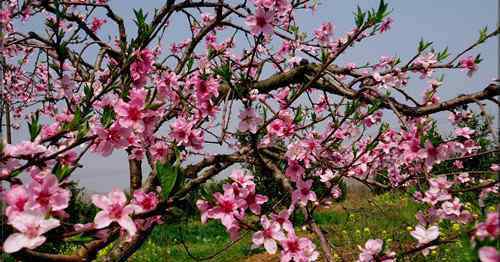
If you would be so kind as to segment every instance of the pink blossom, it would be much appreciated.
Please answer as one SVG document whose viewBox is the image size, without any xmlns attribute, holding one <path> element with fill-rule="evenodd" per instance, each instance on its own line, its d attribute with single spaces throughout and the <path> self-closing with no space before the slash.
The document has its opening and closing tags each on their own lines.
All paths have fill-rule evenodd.
<svg viewBox="0 0 500 262">
<path fill-rule="evenodd" d="M 282 226 L 282 228 L 289 232 L 289 231 L 293 230 L 293 226 L 289 218 L 292 212 L 292 210 L 286 209 L 284 210 L 283 210 L 278 214 L 272 213 L 271 216 L 272 220 L 278 223 L 278 224 Z"/>
<path fill-rule="evenodd" d="M 179 96 L 176 91 L 178 87 L 179 83 L 179 77 L 174 73 L 176 72 L 171 72 L 163 74 L 162 78 L 158 80 L 156 84 L 158 93 L 158 97 L 161 99 L 165 98 L 175 104 L 180 100 Z"/>
<path fill-rule="evenodd" d="M 314 261 L 318 259 L 319 253 L 315 250 L 315 246 L 312 241 L 304 237 L 298 238 L 293 231 L 288 233 L 288 235 L 286 239 L 280 242 L 280 243 L 283 248 L 280 261 L 284 262 L 293 261 Z"/>
<path fill-rule="evenodd" d="M 415 226 L 415 230 L 410 232 L 411 235 L 418 241 L 419 245 L 424 245 L 429 243 L 433 241 L 439 237 L 439 227 L 437 226 L 432 226 L 426 229 L 426 228 L 420 225 Z M 423 255 L 427 255 L 429 251 L 429 248 L 427 248 L 423 250 Z"/>
<path fill-rule="evenodd" d="M 481 262 L 496 262 L 500 261 L 500 252 L 497 251 L 495 247 L 491 247 L 487 246 L 488 247 L 481 247 L 479 250 L 479 258 Z"/>
<path fill-rule="evenodd" d="M 13 185 L 8 191 L 4 193 L 4 195 L 3 199 L 6 203 L 8 205 L 6 209 L 6 215 L 9 217 L 13 216 L 17 213 L 23 212 L 28 201 L 30 196 L 29 195 L 27 190 L 24 186 L 20 185 Z"/>
<path fill-rule="evenodd" d="M 314 30 L 314 34 L 315 36 L 320 42 L 325 43 L 329 42 L 332 34 L 333 34 L 334 27 L 332 23 L 328 22 L 329 23 L 324 23 L 318 28 Z"/>
<path fill-rule="evenodd" d="M 287 147 L 287 151 L 285 155 L 289 160 L 294 160 L 301 161 L 306 159 L 309 152 L 308 151 L 303 141 L 296 141 L 298 142 L 290 143 Z"/>
<path fill-rule="evenodd" d="M 383 246 L 383 240 L 379 239 L 369 239 L 365 244 L 364 248 L 363 248 L 359 246 L 357 247 L 361 250 L 361 254 L 359 255 L 358 262 L 370 262 L 375 261 L 374 257 L 379 254 L 382 250 Z"/>
<path fill-rule="evenodd" d="M 60 187 L 56 176 L 51 174 L 47 174 L 43 176 L 41 181 L 33 180 L 28 187 L 28 192 L 30 195 L 30 206 L 34 209 L 39 209 L 43 212 L 50 211 L 58 211 L 63 210 L 68 206 L 71 193 L 67 190 Z"/>
<path fill-rule="evenodd" d="M 198 199 L 200 200 L 197 200 L 196 205 L 199 210 L 201 214 L 201 221 L 204 225 L 207 222 L 210 217 L 208 213 L 209 213 L 208 210 L 209 210 L 213 207 L 207 201 Z"/>
<path fill-rule="evenodd" d="M 142 50 L 137 50 L 135 53 L 135 60 L 130 67 L 130 71 L 131 77 L 136 87 L 143 87 L 146 82 L 148 78 L 149 73 L 153 70 L 154 59 L 154 55 L 152 51 L 148 49 L 144 49 Z"/>
<path fill-rule="evenodd" d="M 165 161 L 165 157 L 167 156 L 170 151 L 169 145 L 165 142 L 161 140 L 158 141 L 150 147 L 150 149 L 151 157 L 152 157 L 154 161 L 158 161 L 162 162 Z"/>
<path fill-rule="evenodd" d="M 261 206 L 268 201 L 268 197 L 260 194 L 256 194 L 255 192 L 250 192 L 245 198 L 246 204 L 252 213 L 259 215 L 261 211 Z"/>
<path fill-rule="evenodd" d="M 253 0 L 255 5 L 258 6 L 260 6 L 268 8 L 272 8 L 274 4 L 275 0 Z"/>
<path fill-rule="evenodd" d="M 476 226 L 476 236 L 480 239 L 482 240 L 488 237 L 492 239 L 494 239 L 500 236 L 500 217 L 498 213 L 496 212 L 491 212 L 487 214 L 487 218 L 484 222 L 480 223 Z"/>
<path fill-rule="evenodd" d="M 455 134 L 458 136 L 460 136 L 469 139 L 471 138 L 471 135 L 475 133 L 475 131 L 467 127 L 463 127 L 465 128 L 459 128 L 455 130 Z"/>
<path fill-rule="evenodd" d="M 120 149 L 128 146 L 128 139 L 131 133 L 131 130 L 120 125 L 120 124 L 116 122 L 109 128 L 104 128 L 99 124 L 93 128 L 94 132 L 97 136 L 93 146 L 93 151 L 100 153 L 104 156 L 110 155 L 114 149 Z"/>
<path fill-rule="evenodd" d="M 12 157 L 31 156 L 44 153 L 48 150 L 45 146 L 33 142 L 27 141 L 23 141 L 20 143 L 15 145 L 9 144 L 5 145 L 4 152 L 7 155 Z"/>
<path fill-rule="evenodd" d="M 92 195 L 92 203 L 98 207 L 103 210 L 98 212 L 94 220 L 97 229 L 101 229 L 109 226 L 112 222 L 116 222 L 123 228 L 127 231 L 130 236 L 135 235 L 137 230 L 136 226 L 134 222 L 130 216 L 134 211 L 135 209 L 133 205 L 127 205 L 127 199 L 125 195 L 120 189 L 114 189 L 106 195 L 98 195 L 96 194 Z"/>
<path fill-rule="evenodd" d="M 178 118 L 175 122 L 170 125 L 172 130 L 170 134 L 173 139 L 177 142 L 177 145 L 191 146 L 195 149 L 202 149 L 204 140 L 203 132 L 200 130 L 193 130 L 194 122 L 189 122 L 183 118 Z"/>
<path fill-rule="evenodd" d="M 41 245 L 45 242 L 46 238 L 43 234 L 59 226 L 60 224 L 59 220 L 52 218 L 46 218 L 42 213 L 33 213 L 23 212 L 9 218 L 9 224 L 13 226 L 13 227 L 20 232 L 11 234 L 5 241 L 3 245 L 3 250 L 7 253 L 15 253 L 23 248 L 34 249 Z"/>
<path fill-rule="evenodd" d="M 448 150 L 448 146 L 444 144 L 438 145 L 440 146 L 434 146 L 429 140 L 426 144 L 426 148 L 422 151 L 422 156 L 425 160 L 425 164 L 428 170 L 433 169 L 431 168 L 435 165 L 433 164 L 438 164 L 442 161 L 447 159 L 449 153 Z"/>
<path fill-rule="evenodd" d="M 417 71 L 421 72 L 421 78 L 431 77 L 433 71 L 431 67 L 437 63 L 437 58 L 435 53 L 429 52 L 431 53 L 427 53 L 420 56 L 414 61 L 413 65 L 416 69 Z"/>
<path fill-rule="evenodd" d="M 297 188 L 292 194 L 292 203 L 298 203 L 304 206 L 307 205 L 308 200 L 313 202 L 316 201 L 316 196 L 315 192 L 311 190 L 313 180 L 302 181 L 300 178 L 296 184 Z"/>
<path fill-rule="evenodd" d="M 330 192 L 330 193 L 334 199 L 339 199 L 342 195 L 343 192 L 342 191 L 340 187 L 336 185 L 334 186 L 333 186 Z"/>
<path fill-rule="evenodd" d="M 430 205 L 434 205 L 441 201 L 445 201 L 451 199 L 451 195 L 447 193 L 447 192 L 434 187 L 432 187 L 427 191 L 425 193 L 425 197 L 421 200 L 423 201 L 430 204 Z"/>
<path fill-rule="evenodd" d="M 279 119 L 274 119 L 266 128 L 267 130 L 269 135 L 274 136 L 281 137 L 285 135 L 285 130 L 286 124 L 283 120 Z"/>
<path fill-rule="evenodd" d="M 478 65 L 477 65 L 473 56 L 468 56 L 468 57 L 460 59 L 459 64 L 459 66 L 463 68 L 463 70 L 468 70 L 467 74 L 470 78 L 478 69 Z"/>
<path fill-rule="evenodd" d="M 228 229 L 230 229 L 236 221 L 236 217 L 237 218 L 242 216 L 242 209 L 246 204 L 245 200 L 236 198 L 233 192 L 225 189 L 224 194 L 217 192 L 213 195 L 216 201 L 216 206 L 208 211 L 209 217 L 221 220 L 222 224 Z"/>
<path fill-rule="evenodd" d="M 242 110 L 239 115 L 240 120 L 239 127 L 239 131 L 244 132 L 250 131 L 253 135 L 256 133 L 258 129 L 258 125 L 259 125 L 264 121 L 258 116 L 253 108 L 245 108 L 245 110 Z"/>
<path fill-rule="evenodd" d="M 262 33 L 265 35 L 271 35 L 273 32 L 273 24 L 272 24 L 274 17 L 275 13 L 269 10 L 265 10 L 264 8 L 258 7 L 256 10 L 255 15 L 249 16 L 246 18 L 246 22 L 247 26 L 249 26 L 252 33 L 253 34 L 257 36 L 261 34 Z"/>
<path fill-rule="evenodd" d="M 458 169 L 462 169 L 464 168 L 463 163 L 463 162 L 459 160 L 455 160 L 453 163 L 453 166 Z"/>
<path fill-rule="evenodd" d="M 381 33 L 385 32 L 391 29 L 391 26 L 394 20 L 390 17 L 389 17 L 383 21 L 381 25 L 379 30 L 380 30 Z"/>
<path fill-rule="evenodd" d="M 4 8 L 6 9 L 0 10 L 0 24 L 4 25 L 4 26 L 11 22 L 11 10 L 10 12 L 9 8 Z"/>
<path fill-rule="evenodd" d="M 461 183 L 466 183 L 470 181 L 471 180 L 468 173 L 464 172 L 462 174 L 461 172 L 457 178 L 457 180 Z"/>
<path fill-rule="evenodd" d="M 495 172 L 499 172 L 500 170 L 500 165 L 498 164 L 492 164 L 490 167 L 491 170 Z"/>
<path fill-rule="evenodd" d="M 91 29 L 95 34 L 107 21 L 107 20 L 102 18 L 93 17 L 91 24 Z"/>
<path fill-rule="evenodd" d="M 441 206 L 444 213 L 449 216 L 454 216 L 458 217 L 460 216 L 462 204 L 461 204 L 459 199 L 455 197 L 453 201 L 454 202 L 447 201 L 443 203 L 442 204 Z"/>
<path fill-rule="evenodd" d="M 198 74 L 196 74 L 191 80 L 194 85 L 196 93 L 196 96 L 199 101 L 206 101 L 213 97 L 217 97 L 219 93 L 218 91 L 219 87 L 219 83 L 216 78 L 210 77 L 206 78 L 208 79 L 204 79 Z"/>
<path fill-rule="evenodd" d="M 429 185 L 440 190 L 446 190 L 452 187 L 452 181 L 449 181 L 445 175 L 441 175 L 434 178 L 429 179 Z"/>
<path fill-rule="evenodd" d="M 244 170 L 239 169 L 234 169 L 229 177 L 241 187 L 244 188 L 255 188 L 255 184 L 253 181 L 254 177 L 250 175 L 247 175 Z"/>
<path fill-rule="evenodd" d="M 282 241 L 286 239 L 285 235 L 281 230 L 280 225 L 276 222 L 271 222 L 266 216 L 262 216 L 260 221 L 263 228 L 263 230 L 255 232 L 252 238 L 252 242 L 258 247 L 263 245 L 267 252 L 271 254 L 275 254 L 277 250 L 277 245 L 276 241 Z"/>
<path fill-rule="evenodd" d="M 131 204 L 135 206 L 135 211 L 137 214 L 142 213 L 148 212 L 152 210 L 156 207 L 159 202 L 159 200 L 158 195 L 154 192 L 152 192 L 146 193 L 140 190 L 138 190 L 134 192 L 133 197 L 134 197 L 131 202 Z"/>
<path fill-rule="evenodd" d="M 144 108 L 145 104 L 145 100 L 147 95 L 147 90 L 140 88 L 142 89 L 132 89 L 130 92 L 130 102 L 119 101 L 114 109 L 119 119 L 119 123 L 124 127 L 128 128 L 131 127 L 136 128 L 136 130 L 140 132 L 144 131 L 144 127 L 143 118 L 146 116 Z"/>
<path fill-rule="evenodd" d="M 297 181 L 302 178 L 303 175 L 305 170 L 300 164 L 298 161 L 294 160 L 289 160 L 288 163 L 288 165 L 286 169 L 285 175 L 293 181 Z"/>
</svg>

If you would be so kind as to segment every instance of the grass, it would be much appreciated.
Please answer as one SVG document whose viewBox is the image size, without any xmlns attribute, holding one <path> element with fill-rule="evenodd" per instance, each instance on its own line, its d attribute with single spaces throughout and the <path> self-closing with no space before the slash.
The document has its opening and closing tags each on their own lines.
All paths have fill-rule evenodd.
<svg viewBox="0 0 500 262">
<path fill-rule="evenodd" d="M 223 262 L 238 261 L 255 253 L 255 250 L 251 250 L 251 245 L 250 234 L 243 235 L 241 240 L 233 245 L 229 246 L 230 241 L 224 227 L 216 221 L 212 221 L 204 225 L 197 221 L 188 221 L 187 223 L 175 225 L 159 225 L 153 232 L 151 236 L 139 251 L 134 254 L 129 261 L 149 261 L 153 258 L 157 261 L 194 261 L 203 260 L 214 255 L 217 251 L 226 250 L 218 256 L 213 257 L 212 261 L 219 261 Z M 191 256 L 187 253 L 186 248 L 190 251 Z"/>
</svg>

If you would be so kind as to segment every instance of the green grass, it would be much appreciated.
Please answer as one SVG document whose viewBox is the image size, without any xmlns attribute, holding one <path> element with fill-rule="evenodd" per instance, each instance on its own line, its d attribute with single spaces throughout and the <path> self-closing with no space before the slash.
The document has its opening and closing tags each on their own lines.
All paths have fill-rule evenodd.
<svg viewBox="0 0 500 262">
<path fill-rule="evenodd" d="M 215 221 L 211 221 L 204 225 L 197 221 L 190 221 L 186 223 L 174 225 L 161 225 L 156 228 L 150 237 L 140 250 L 131 257 L 130 261 L 149 261 L 153 258 L 157 261 L 195 261 L 203 259 L 213 255 L 220 250 L 226 250 L 218 256 L 215 256 L 211 261 L 239 261 L 245 257 L 251 255 L 256 252 L 251 250 L 251 234 L 243 235 L 243 238 L 235 244 L 228 247 L 229 239 L 224 227 L 219 223 Z M 186 252 L 186 248 L 190 250 L 191 256 Z"/>
</svg>

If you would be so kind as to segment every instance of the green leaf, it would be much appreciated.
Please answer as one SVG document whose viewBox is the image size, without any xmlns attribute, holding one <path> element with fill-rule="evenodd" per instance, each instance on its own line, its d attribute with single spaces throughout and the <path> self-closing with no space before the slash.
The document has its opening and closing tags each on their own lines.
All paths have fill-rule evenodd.
<svg viewBox="0 0 500 262">
<path fill-rule="evenodd" d="M 161 162 L 157 162 L 156 167 L 157 176 L 160 182 L 162 189 L 161 193 L 163 200 L 167 200 L 174 188 L 176 184 L 177 178 L 179 174 L 179 166 L 177 165 L 173 166 L 167 163 L 165 164 L 161 164 Z"/>
<path fill-rule="evenodd" d="M 379 109 L 382 104 L 382 99 L 376 99 L 373 104 L 369 106 L 368 110 L 367 115 L 370 115 L 374 113 Z"/>
<path fill-rule="evenodd" d="M 483 27 L 485 28 L 481 28 L 480 31 L 480 36 L 478 42 L 479 43 L 483 43 L 487 38 L 487 27 Z"/>
<path fill-rule="evenodd" d="M 366 15 L 366 14 L 358 5 L 357 7 L 357 11 L 354 13 L 355 17 L 355 23 L 358 28 L 362 27 L 364 23 Z"/>
<path fill-rule="evenodd" d="M 90 101 L 92 97 L 94 92 L 93 93 L 93 89 L 90 86 L 90 85 L 85 84 L 84 86 L 84 90 L 85 98 Z"/>
<path fill-rule="evenodd" d="M 346 116 L 351 116 L 349 115 L 353 114 L 360 104 L 359 101 L 355 100 L 351 101 L 353 102 L 348 102 L 347 107 L 346 105 L 346 110 L 345 112 Z"/>
<path fill-rule="evenodd" d="M 481 63 L 482 61 L 482 57 L 481 59 L 480 54 L 478 54 L 475 58 L 474 63 L 477 64 Z"/>
<path fill-rule="evenodd" d="M 216 68 L 213 70 L 215 74 L 221 76 L 225 81 L 229 83 L 231 81 L 232 73 L 230 63 L 226 63 L 217 68 Z"/>
<path fill-rule="evenodd" d="M 39 123 L 39 113 L 37 112 L 32 116 L 31 117 L 31 123 L 28 123 L 28 126 L 30 134 L 31 141 L 34 141 L 41 131 L 42 126 Z"/>
<path fill-rule="evenodd" d="M 300 105 L 295 111 L 294 123 L 298 123 L 302 122 L 303 118 L 304 120 L 304 115 L 301 107 Z"/>
<path fill-rule="evenodd" d="M 368 152 L 373 150 L 377 145 L 379 141 L 378 139 L 374 141 L 373 141 L 367 145 L 367 149 L 366 149 Z"/>
<path fill-rule="evenodd" d="M 379 5 L 375 18 L 375 22 L 378 23 L 382 22 L 385 17 L 389 14 L 388 9 L 388 4 L 383 0 L 381 0 L 379 4 Z"/>
<path fill-rule="evenodd" d="M 101 118 L 101 124 L 105 127 L 107 128 L 108 127 L 112 124 L 115 118 L 115 114 L 114 110 L 110 107 L 105 107 Z"/>
<path fill-rule="evenodd" d="M 417 49 L 419 53 L 422 52 L 430 46 L 431 46 L 433 42 L 429 42 L 425 41 L 422 37 L 421 40 L 419 42 L 418 49 Z"/>
<path fill-rule="evenodd" d="M 145 109 L 157 110 L 157 109 L 161 107 L 164 103 L 149 103 L 151 104 L 147 104 L 145 107 Z"/>
<path fill-rule="evenodd" d="M 67 238 L 64 240 L 65 242 L 80 243 L 82 244 L 90 242 L 90 241 L 94 240 L 94 238 L 90 236 L 83 236 L 81 233 L 80 235 L 76 235 L 69 238 Z"/>
<path fill-rule="evenodd" d="M 291 32 L 295 34 L 295 35 L 299 33 L 299 27 L 295 25 L 291 25 L 289 29 Z"/>
<path fill-rule="evenodd" d="M 54 167 L 55 169 L 54 174 L 55 174 L 59 181 L 61 181 L 65 179 L 69 174 L 70 176 L 71 171 L 71 167 L 66 165 L 60 165 L 59 163 Z"/>
<path fill-rule="evenodd" d="M 446 47 L 443 51 L 438 53 L 438 58 L 437 56 L 438 61 L 441 61 L 445 59 L 449 56 L 448 52 L 448 48 Z"/>
<path fill-rule="evenodd" d="M 88 133 L 90 129 L 89 123 L 87 122 L 85 122 L 79 127 L 77 135 L 77 139 L 80 140 L 84 138 Z"/>
<path fill-rule="evenodd" d="M 67 124 L 66 128 L 69 130 L 73 130 L 79 126 L 82 119 L 82 113 L 79 107 L 77 107 L 74 113 L 73 118 L 71 122 Z"/>
<path fill-rule="evenodd" d="M 191 71 L 193 64 L 194 66 L 194 61 L 193 57 L 190 57 L 188 61 L 187 62 L 187 70 L 188 72 Z"/>
</svg>

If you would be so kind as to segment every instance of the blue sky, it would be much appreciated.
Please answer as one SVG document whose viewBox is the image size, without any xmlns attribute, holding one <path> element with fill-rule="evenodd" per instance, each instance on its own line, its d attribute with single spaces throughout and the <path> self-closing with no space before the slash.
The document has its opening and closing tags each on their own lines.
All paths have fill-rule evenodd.
<svg viewBox="0 0 500 262">
<path fill-rule="evenodd" d="M 478 37 L 480 28 L 486 26 L 493 30 L 497 24 L 498 2 L 494 0 L 466 1 L 448 0 L 391 1 L 387 0 L 393 11 L 391 16 L 395 21 L 390 31 L 356 45 L 356 47 L 349 50 L 336 62 L 340 64 L 351 62 L 362 64 L 369 61 L 376 62 L 381 55 L 399 56 L 404 61 L 415 54 L 418 41 L 422 38 L 434 42 L 434 46 L 438 51 L 448 47 L 452 56 L 474 42 Z M 104 159 L 97 155 L 90 154 L 83 160 L 84 168 L 77 171 L 75 178 L 79 179 L 82 185 L 93 191 L 107 191 L 114 186 L 124 188 L 128 187 L 128 167 L 125 153 L 118 153 Z M 484 60 L 480 65 L 480 70 L 471 78 L 466 77 L 463 72 L 457 71 L 446 74 L 440 97 L 446 99 L 457 95 L 481 90 L 489 84 L 498 74 L 498 40 L 492 39 L 470 53 L 474 55 L 481 53 Z M 340 36 L 352 29 L 354 23 L 352 14 L 357 4 L 364 8 L 378 6 L 378 0 L 323 0 L 314 17 L 310 11 L 300 13 L 297 18 L 302 27 L 302 31 L 311 32 L 323 22 L 328 21 L 334 23 L 336 28 L 335 36 Z M 165 1 L 144 0 L 140 1 L 130 1 L 110 0 L 113 9 L 126 20 L 127 29 L 130 33 L 136 30 L 133 21 L 133 9 L 141 8 L 145 11 L 151 12 L 156 7 L 160 7 Z M 168 47 L 172 40 L 177 41 L 190 37 L 184 17 L 177 16 L 172 22 L 166 32 L 164 46 Z M 408 88 L 409 92 L 418 98 L 427 86 L 425 82 L 413 81 Z M 446 122 L 447 114 L 437 114 L 436 117 L 444 127 L 449 127 Z M 35 30 L 39 29 L 35 21 L 27 25 L 26 30 Z M 103 30 L 110 32 L 114 31 L 112 24 L 108 23 Z M 488 109 L 496 115 L 497 109 L 490 105 Z M 225 2 L 234 3 L 239 1 L 232 0 Z"/>
</svg>

